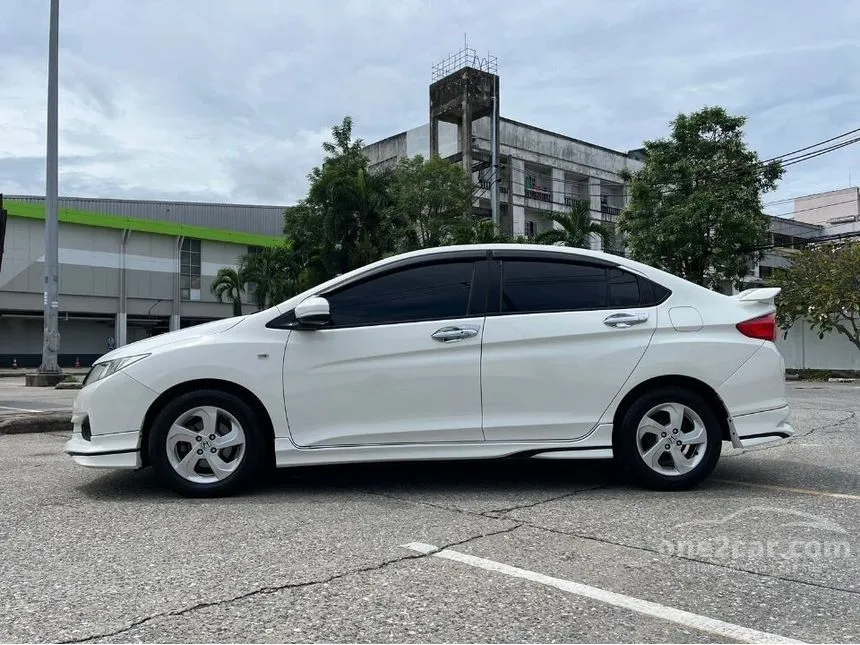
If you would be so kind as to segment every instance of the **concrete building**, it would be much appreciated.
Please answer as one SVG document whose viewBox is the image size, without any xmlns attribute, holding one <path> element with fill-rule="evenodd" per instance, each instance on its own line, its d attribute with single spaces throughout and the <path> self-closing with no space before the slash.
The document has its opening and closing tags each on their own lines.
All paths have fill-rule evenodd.
<svg viewBox="0 0 860 645">
<path fill-rule="evenodd" d="M 60 293 L 59 301 L 60 365 L 67 368 L 79 361 L 83 366 L 113 348 L 158 333 L 233 315 L 230 304 L 218 304 L 208 288 L 220 267 L 235 266 L 240 257 L 255 248 L 282 243 L 283 215 L 282 207 L 102 199 L 59 198 L 59 233 Z M 8 217 L 0 277 L 0 367 L 37 367 L 42 359 L 45 210 L 43 197 L 6 195 L 3 201 Z"/>
<path fill-rule="evenodd" d="M 429 159 L 431 152 L 470 168 L 478 190 L 475 205 L 477 214 L 489 217 L 491 212 L 491 191 L 494 185 L 492 124 L 496 120 L 500 227 L 508 235 L 532 237 L 553 227 L 554 223 L 546 217 L 546 212 L 567 212 L 575 200 L 588 200 L 591 206 L 592 219 L 612 223 L 628 200 L 621 172 L 638 170 L 642 165 L 641 150 L 622 152 L 499 116 L 499 81 L 494 57 L 480 58 L 474 50 L 466 48 L 434 68 L 433 81 L 429 89 L 429 118 L 427 123 L 367 145 L 365 151 L 372 168 L 384 168 L 396 164 L 400 159 L 419 155 Z M 592 248 L 601 248 L 596 238 Z"/>
<path fill-rule="evenodd" d="M 799 197 L 793 200 L 793 217 L 796 221 L 819 225 L 836 225 L 860 221 L 860 187 L 849 187 L 841 189 Z"/>
</svg>

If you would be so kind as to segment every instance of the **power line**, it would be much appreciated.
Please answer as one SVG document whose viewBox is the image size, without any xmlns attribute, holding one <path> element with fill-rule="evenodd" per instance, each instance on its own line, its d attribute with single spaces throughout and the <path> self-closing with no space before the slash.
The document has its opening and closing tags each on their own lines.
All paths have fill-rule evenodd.
<svg viewBox="0 0 860 645">
<path fill-rule="evenodd" d="M 764 161 L 765 164 L 791 155 L 818 147 L 822 145 L 845 137 L 852 134 L 860 133 L 860 128 L 855 129 L 808 146 L 796 150 Z"/>
</svg>

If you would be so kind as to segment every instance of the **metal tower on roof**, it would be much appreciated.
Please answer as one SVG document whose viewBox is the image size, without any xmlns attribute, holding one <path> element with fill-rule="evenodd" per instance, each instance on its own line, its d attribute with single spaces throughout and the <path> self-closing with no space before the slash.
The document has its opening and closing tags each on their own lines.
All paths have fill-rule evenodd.
<svg viewBox="0 0 860 645">
<path fill-rule="evenodd" d="M 452 157 L 452 161 L 459 161 L 469 173 L 484 173 L 484 178 L 489 176 L 492 220 L 498 224 L 500 220 L 498 187 L 499 181 L 499 82 L 497 58 L 489 53 L 483 58 L 476 50 L 469 47 L 465 36 L 463 49 L 451 55 L 433 67 L 429 92 L 430 140 L 430 156 L 439 155 L 439 121 L 456 124 L 458 128 L 459 152 Z M 491 143 L 489 151 L 476 148 L 473 133 L 473 121 L 490 116 Z"/>
</svg>

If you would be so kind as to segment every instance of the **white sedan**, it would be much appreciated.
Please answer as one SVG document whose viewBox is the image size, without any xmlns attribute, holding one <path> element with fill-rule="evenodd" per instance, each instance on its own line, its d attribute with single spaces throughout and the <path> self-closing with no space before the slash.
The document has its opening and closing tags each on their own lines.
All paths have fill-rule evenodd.
<svg viewBox="0 0 860 645">
<path fill-rule="evenodd" d="M 364 462 L 522 457 L 549 459 L 614 459 L 637 483 L 656 490 L 694 487 L 713 471 L 724 440 L 743 448 L 792 436 L 785 391 L 784 362 L 775 345 L 775 288 L 751 289 L 734 296 L 721 295 L 645 265 L 613 255 L 578 249 L 517 244 L 458 246 L 423 250 L 389 258 L 337 277 L 268 310 L 188 328 L 124 346 L 102 357 L 89 373 L 73 407 L 73 435 L 64 449 L 79 464 L 92 467 L 137 469 L 151 465 L 165 483 L 186 496 L 224 495 L 251 484 L 269 467 Z"/>
</svg>

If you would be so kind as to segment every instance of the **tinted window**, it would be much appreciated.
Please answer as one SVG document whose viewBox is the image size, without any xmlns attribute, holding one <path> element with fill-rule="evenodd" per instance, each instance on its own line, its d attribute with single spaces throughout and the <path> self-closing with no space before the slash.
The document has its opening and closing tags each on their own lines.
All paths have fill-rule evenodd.
<svg viewBox="0 0 860 645">
<path fill-rule="evenodd" d="M 607 283 L 606 268 L 570 263 L 546 261 L 506 261 L 502 261 L 502 295 L 501 312 L 520 312 L 564 311 L 573 310 L 605 308 L 607 296 Z"/>
<path fill-rule="evenodd" d="M 653 306 L 662 303 L 671 293 L 668 289 L 645 278 L 639 277 L 641 296 L 641 302 L 642 306 Z"/>
<path fill-rule="evenodd" d="M 433 264 L 404 269 L 370 279 L 326 296 L 329 300 L 332 320 L 335 326 L 357 326 L 426 320 L 466 317 L 473 278 L 474 261 L 465 261 Z"/>
<path fill-rule="evenodd" d="M 608 281 L 607 304 L 610 307 L 629 307 L 638 306 L 640 302 L 640 285 L 637 276 L 618 269 L 610 269 L 608 272 Z"/>
</svg>

